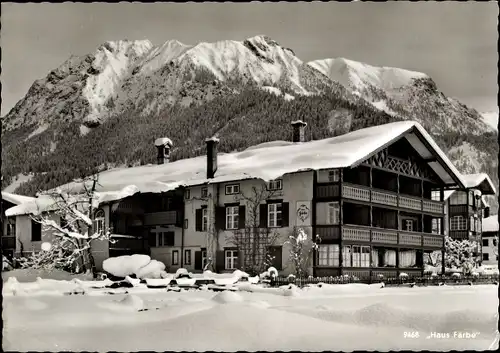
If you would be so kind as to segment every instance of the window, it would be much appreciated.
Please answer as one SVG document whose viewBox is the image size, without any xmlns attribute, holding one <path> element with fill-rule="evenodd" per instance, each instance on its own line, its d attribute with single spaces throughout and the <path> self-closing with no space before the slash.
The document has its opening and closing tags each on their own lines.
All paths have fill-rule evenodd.
<svg viewBox="0 0 500 353">
<path fill-rule="evenodd" d="M 339 267 L 339 245 L 335 244 L 330 245 L 319 245 L 317 255 L 317 262 L 318 266 L 324 266 Z"/>
<path fill-rule="evenodd" d="M 478 218 L 476 220 L 476 231 L 478 232 L 482 232 L 482 227 L 481 220 L 482 219 Z"/>
<path fill-rule="evenodd" d="M 184 252 L 185 264 L 187 265 L 191 265 L 191 251 L 190 249 L 186 249 Z"/>
<path fill-rule="evenodd" d="M 340 210 L 339 203 L 337 202 L 330 202 L 332 203 L 328 203 L 327 223 L 328 224 L 339 224 L 340 220 Z"/>
<path fill-rule="evenodd" d="M 179 251 L 177 250 L 173 250 L 172 253 L 172 265 L 178 265 L 179 263 Z"/>
<path fill-rule="evenodd" d="M 351 267 L 351 247 L 349 246 L 343 246 L 343 266 L 346 267 Z"/>
<path fill-rule="evenodd" d="M 93 229 L 94 234 L 102 234 L 104 233 L 105 215 L 104 211 L 102 209 L 98 209 L 94 214 Z"/>
<path fill-rule="evenodd" d="M 174 232 L 170 231 L 168 232 L 158 232 L 157 235 L 157 245 L 155 245 L 159 247 L 170 246 L 174 246 L 175 234 Z"/>
<path fill-rule="evenodd" d="M 486 238 L 484 239 L 482 239 L 482 243 L 483 247 L 487 247 L 489 246 L 488 241 L 488 239 Z"/>
<path fill-rule="evenodd" d="M 32 220 L 31 222 L 32 228 L 31 241 L 41 241 L 42 230 L 41 223 L 39 223 L 37 222 Z"/>
<path fill-rule="evenodd" d="M 467 223 L 465 218 L 464 217 L 459 215 L 460 216 L 457 216 L 451 217 L 450 222 L 450 230 L 454 231 L 459 230 L 466 230 Z"/>
<path fill-rule="evenodd" d="M 208 230 L 208 209 L 206 208 L 202 208 L 202 231 L 204 231 L 204 232 Z"/>
<path fill-rule="evenodd" d="M 8 222 L 7 227 L 6 236 L 15 236 L 16 234 L 16 224 L 14 223 L 10 223 L 11 221 Z"/>
<path fill-rule="evenodd" d="M 402 267 L 412 267 L 416 266 L 416 250 L 400 250 L 399 257 L 399 266 Z"/>
<path fill-rule="evenodd" d="M 411 232 L 413 231 L 413 220 L 409 219 L 405 219 L 404 222 L 404 230 Z"/>
<path fill-rule="evenodd" d="M 497 247 L 497 239 L 495 238 L 492 239 L 493 243 L 493 246 L 496 247 Z"/>
<path fill-rule="evenodd" d="M 225 187 L 225 191 L 226 195 L 239 194 L 240 190 L 239 184 L 232 184 L 230 185 L 226 185 Z"/>
<path fill-rule="evenodd" d="M 203 250 L 201 251 L 202 255 L 202 268 L 204 271 L 208 263 L 207 251 L 205 250 Z"/>
<path fill-rule="evenodd" d="M 280 203 L 270 203 L 272 204 L 268 204 L 268 227 L 281 227 L 282 221 L 282 204 Z"/>
<path fill-rule="evenodd" d="M 340 173 L 338 169 L 334 169 L 336 170 L 329 170 L 328 173 L 328 181 L 331 182 L 338 182 L 340 178 Z"/>
<path fill-rule="evenodd" d="M 431 233 L 434 234 L 441 234 L 442 226 L 442 219 L 440 218 L 433 218 L 432 221 L 432 228 Z"/>
<path fill-rule="evenodd" d="M 466 205 L 467 203 L 467 193 L 465 192 L 459 191 L 455 191 L 450 197 L 450 204 L 453 205 Z"/>
<path fill-rule="evenodd" d="M 188 229 L 188 219 L 184 219 L 184 229 Z"/>
<path fill-rule="evenodd" d="M 172 198 L 166 197 L 162 197 L 161 202 L 162 203 L 161 207 L 162 211 L 167 211 L 172 209 L 172 202 L 173 204 Z"/>
<path fill-rule="evenodd" d="M 208 188 L 206 187 L 202 187 L 201 190 L 201 197 L 203 198 L 207 198 L 208 196 Z"/>
<path fill-rule="evenodd" d="M 237 264 L 238 254 L 237 250 L 226 250 L 225 253 L 225 269 L 230 269 L 228 270 L 235 269 L 236 269 Z"/>
<path fill-rule="evenodd" d="M 436 201 L 441 201 L 441 194 L 440 190 L 432 190 L 431 193 L 431 200 Z"/>
<path fill-rule="evenodd" d="M 470 230 L 472 231 L 476 231 L 475 226 L 475 221 L 473 216 L 470 216 Z"/>
<path fill-rule="evenodd" d="M 483 261 L 489 261 L 489 254 L 487 253 L 483 253 L 482 256 Z"/>
<path fill-rule="evenodd" d="M 277 190 L 282 190 L 282 180 L 278 179 L 279 180 L 274 180 L 269 182 L 268 185 L 268 190 L 274 191 Z"/>
<path fill-rule="evenodd" d="M 190 199 L 190 191 L 189 189 L 185 189 L 184 192 L 184 198 L 186 199 Z"/>
<path fill-rule="evenodd" d="M 226 229 L 238 229 L 239 219 L 239 206 L 228 206 L 230 207 L 226 207 Z"/>
</svg>

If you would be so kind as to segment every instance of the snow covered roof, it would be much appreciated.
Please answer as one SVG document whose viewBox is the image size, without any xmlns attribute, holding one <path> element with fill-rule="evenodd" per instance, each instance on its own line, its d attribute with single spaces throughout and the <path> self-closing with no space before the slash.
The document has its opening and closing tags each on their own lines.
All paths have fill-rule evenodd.
<svg viewBox="0 0 500 353">
<path fill-rule="evenodd" d="M 5 192 L 1 192 L 2 196 L 2 200 L 4 200 L 14 204 L 17 205 L 34 200 L 36 198 L 16 194 Z"/>
<path fill-rule="evenodd" d="M 158 193 L 176 189 L 180 186 L 191 186 L 256 178 L 266 180 L 273 180 L 285 174 L 303 171 L 336 168 L 354 167 L 381 149 L 396 141 L 400 137 L 405 136 L 423 158 L 428 160 L 428 164 L 445 183 L 464 187 L 464 182 L 460 174 L 419 123 L 410 121 L 402 121 L 357 130 L 340 136 L 297 144 L 284 141 L 275 141 L 261 144 L 236 153 L 220 153 L 218 157 L 218 168 L 213 179 L 206 179 L 206 156 L 185 159 L 162 165 L 149 165 L 130 168 L 119 168 L 100 173 L 98 190 L 102 200 L 113 201 L 132 195 L 137 192 L 146 193 Z M 70 193 L 82 192 L 82 184 L 71 183 L 60 187 Z M 438 156 L 437 160 L 432 157 Z"/>
<path fill-rule="evenodd" d="M 483 219 L 482 226 L 482 232 L 498 232 L 499 228 L 498 215 L 493 215 L 491 216 Z"/>
<path fill-rule="evenodd" d="M 485 195 L 496 195 L 496 189 L 488 175 L 484 173 L 479 173 L 477 174 L 466 174 L 461 176 L 465 182 L 465 188 L 478 188 L 481 192 L 480 194 L 478 190 L 475 190 L 475 194 L 482 195 L 482 199 L 486 206 L 488 203 L 484 196 Z M 444 200 L 446 200 L 457 190 L 446 190 L 444 193 Z"/>
<path fill-rule="evenodd" d="M 463 175 L 463 179 L 465 180 L 467 188 L 479 188 L 483 194 L 489 194 L 493 195 L 497 193 L 493 183 L 489 177 L 486 173 L 479 173 L 477 174 L 471 174 Z"/>
</svg>

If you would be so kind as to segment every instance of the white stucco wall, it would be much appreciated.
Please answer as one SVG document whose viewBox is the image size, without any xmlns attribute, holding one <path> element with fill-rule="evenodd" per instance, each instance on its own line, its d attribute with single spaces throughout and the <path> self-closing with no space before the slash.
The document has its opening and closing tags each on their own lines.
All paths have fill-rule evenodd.
<svg viewBox="0 0 500 353">
<path fill-rule="evenodd" d="M 227 203 L 238 203 L 246 206 L 246 219 L 248 224 L 250 219 L 249 210 L 251 202 L 246 200 L 242 195 L 251 196 L 253 186 L 258 190 L 264 185 L 262 181 L 254 180 L 246 180 L 236 182 L 221 183 L 219 187 L 218 200 L 217 199 L 217 185 L 208 185 L 208 199 L 201 199 L 201 186 L 190 188 L 190 199 L 185 201 L 185 217 L 188 221 L 188 226 L 185 232 L 184 247 L 192 250 L 192 260 L 191 265 L 184 265 L 188 269 L 194 269 L 194 252 L 206 247 L 209 257 L 215 258 L 215 251 L 235 246 L 231 240 L 234 239 L 234 230 L 223 230 L 219 232 L 218 236 L 214 236 L 213 228 L 215 223 L 215 206 L 222 207 Z M 275 192 L 271 199 L 281 199 L 289 204 L 289 226 L 273 229 L 280 235 L 274 245 L 284 245 L 282 250 L 283 268 L 283 274 L 293 273 L 293 269 L 288 263 L 289 247 L 285 243 L 294 226 L 301 226 L 311 239 L 311 203 L 313 192 L 313 172 L 308 172 L 285 175 L 282 179 L 283 190 Z M 209 232 L 196 231 L 196 209 L 202 208 L 203 204 L 207 206 L 209 215 Z M 297 204 L 302 204 L 301 201 L 305 201 L 308 208 L 308 218 L 304 223 L 297 220 Z M 225 185 L 236 183 L 240 185 L 240 195 L 225 195 Z M 310 266 L 312 270 L 312 261 Z"/>
</svg>

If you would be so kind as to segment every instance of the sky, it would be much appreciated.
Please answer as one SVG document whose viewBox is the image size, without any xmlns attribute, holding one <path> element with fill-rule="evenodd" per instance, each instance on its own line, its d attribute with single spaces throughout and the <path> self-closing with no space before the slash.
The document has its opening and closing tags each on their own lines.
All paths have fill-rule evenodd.
<svg viewBox="0 0 500 353">
<path fill-rule="evenodd" d="M 267 35 L 285 47 L 290 47 L 302 61 L 338 57 L 342 57 L 378 66 L 392 66 L 423 72 L 432 77 L 441 91 L 480 111 L 498 111 L 497 90 L 498 34 L 497 30 L 498 4 L 473 2 L 392 2 L 315 3 L 143 3 L 53 3 L 33 4 L 1 3 L 1 44 L 2 51 L 2 97 L 1 116 L 5 115 L 27 92 L 34 80 L 44 77 L 72 55 L 84 55 L 92 52 L 105 41 L 124 39 L 148 39 L 156 46 L 172 38 L 187 44 L 225 40 L 240 40 L 260 34 Z"/>
</svg>

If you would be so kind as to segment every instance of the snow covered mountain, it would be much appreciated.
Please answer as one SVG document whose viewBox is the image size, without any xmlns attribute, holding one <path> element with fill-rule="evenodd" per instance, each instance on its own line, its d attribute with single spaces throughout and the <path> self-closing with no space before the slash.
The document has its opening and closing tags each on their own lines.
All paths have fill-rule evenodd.
<svg viewBox="0 0 500 353">
<path fill-rule="evenodd" d="M 261 143 L 273 138 L 284 138 L 274 130 L 274 125 L 299 118 L 311 121 L 311 138 L 321 138 L 359 128 L 397 120 L 417 120 L 429 131 L 445 151 L 451 153 L 465 172 L 486 172 L 497 181 L 497 132 L 483 115 L 440 92 L 432 79 L 424 73 L 389 67 L 377 67 L 343 58 L 318 60 L 306 63 L 299 59 L 291 49 L 282 46 L 267 36 L 260 35 L 241 41 L 228 40 L 188 45 L 172 39 L 157 47 L 147 40 L 126 40 L 105 42 L 92 53 L 82 56 L 73 56 L 43 78 L 35 81 L 27 93 L 3 119 L 2 154 L 7 167 L 2 169 L 6 180 L 21 175 L 30 175 L 31 189 L 57 182 L 83 172 L 83 167 L 91 161 L 103 166 L 146 163 L 149 157 L 149 142 L 138 139 L 154 139 L 159 130 L 184 143 L 174 148 L 177 155 L 183 157 L 201 153 L 203 148 L 197 142 L 214 133 L 222 134 L 227 151 L 246 147 L 252 143 Z M 76 172 L 51 175 L 63 163 Z"/>
<path fill-rule="evenodd" d="M 496 131 L 498 131 L 499 115 L 498 111 L 492 111 L 488 112 L 485 112 L 481 113 L 482 117 L 484 122 L 494 129 Z"/>
<path fill-rule="evenodd" d="M 435 82 L 426 74 L 394 67 L 377 67 L 343 58 L 334 58 L 314 61 L 307 63 L 333 80 L 339 82 L 353 93 L 358 95 L 370 102 L 376 107 L 391 115 L 397 115 L 406 119 L 416 120 L 425 126 L 428 131 L 437 134 L 441 134 L 451 131 L 462 133 L 473 133 L 480 134 L 492 130 L 490 125 L 484 122 L 480 113 L 464 105 L 455 99 L 447 97 L 437 89 Z"/>
</svg>

